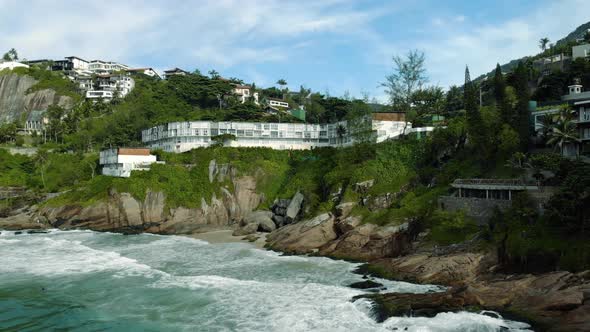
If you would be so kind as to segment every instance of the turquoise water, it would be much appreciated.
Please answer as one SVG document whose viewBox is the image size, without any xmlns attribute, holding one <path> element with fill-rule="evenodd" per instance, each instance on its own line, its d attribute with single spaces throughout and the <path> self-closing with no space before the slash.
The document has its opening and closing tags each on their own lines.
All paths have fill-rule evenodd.
<svg viewBox="0 0 590 332">
<path fill-rule="evenodd" d="M 444 313 L 432 318 L 392 318 L 382 323 L 376 323 L 372 316 L 371 303 L 365 300 L 351 302 L 351 298 L 364 292 L 345 286 L 363 278 L 351 272 L 358 266 L 347 262 L 314 257 L 282 256 L 278 253 L 257 249 L 245 243 L 211 244 L 203 241 L 177 236 L 138 235 L 134 236 L 86 231 L 52 231 L 47 234 L 16 234 L 4 231 L 0 236 L 0 331 L 44 331 L 51 330 L 84 331 L 390 331 L 394 329 L 413 331 L 490 331 L 527 329 L 526 324 L 470 313 Z M 441 290 L 436 286 L 377 280 L 385 284 L 390 292 L 424 292 Z"/>
</svg>

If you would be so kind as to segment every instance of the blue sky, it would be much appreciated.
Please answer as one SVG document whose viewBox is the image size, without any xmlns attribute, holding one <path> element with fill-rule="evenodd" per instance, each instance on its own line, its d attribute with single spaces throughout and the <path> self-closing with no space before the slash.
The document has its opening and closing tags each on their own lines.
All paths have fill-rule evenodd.
<svg viewBox="0 0 590 332">
<path fill-rule="evenodd" d="M 300 85 L 341 97 L 346 91 L 359 98 L 363 92 L 380 100 L 385 100 L 379 84 L 392 69 L 391 55 L 407 53 L 411 48 L 424 51 L 431 84 L 446 87 L 453 84 L 461 84 L 465 64 L 469 65 L 473 77 L 493 69 L 495 64 L 538 52 L 538 39 L 546 36 L 554 42 L 590 19 L 590 0 L 527 0 L 461 1 L 407 0 L 385 1 L 355 0 L 213 0 L 168 0 L 86 1 L 0 0 L 0 49 L 15 47 L 24 58 L 59 58 L 70 55 L 116 61 L 139 67 L 149 66 L 159 70 L 176 67 L 192 71 L 197 68 L 203 72 L 215 69 L 225 77 L 238 77 L 261 86 L 271 86 L 280 78 L 286 79 L 291 89 L 298 89 Z"/>
</svg>

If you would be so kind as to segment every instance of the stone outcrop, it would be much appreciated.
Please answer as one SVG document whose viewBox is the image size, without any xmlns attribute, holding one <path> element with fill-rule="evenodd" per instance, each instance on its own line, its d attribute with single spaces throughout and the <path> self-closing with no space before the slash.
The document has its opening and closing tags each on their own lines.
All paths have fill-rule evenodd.
<svg viewBox="0 0 590 332">
<path fill-rule="evenodd" d="M 233 227 L 260 204 L 262 197 L 256 191 L 256 183 L 253 177 L 247 176 L 235 177 L 235 172 L 231 166 L 213 164 L 212 171 L 214 181 L 224 182 L 231 180 L 234 188 L 233 193 L 225 188 L 220 188 L 221 195 L 213 194 L 209 202 L 203 198 L 199 202 L 195 202 L 196 207 L 168 207 L 165 193 L 156 191 L 148 191 L 144 199 L 140 200 L 128 193 L 120 193 L 110 190 L 107 200 L 97 202 L 88 206 L 72 205 L 54 207 L 44 206 L 35 215 L 45 220 L 50 226 L 65 229 L 82 228 L 100 231 L 110 231 L 130 233 L 146 232 L 162 234 L 186 234 L 202 232 L 214 229 Z M 268 219 L 272 225 L 265 221 L 263 228 L 269 231 L 274 230 L 274 224 L 269 215 Z"/>
<path fill-rule="evenodd" d="M 319 248 L 336 239 L 337 235 L 334 229 L 334 215 L 327 213 L 311 219 L 298 222 L 278 229 L 267 236 L 267 242 L 270 248 L 291 253 L 303 254 L 316 252 Z"/>
<path fill-rule="evenodd" d="M 0 76 L 0 123 L 19 121 L 22 119 L 27 119 L 29 115 L 32 111 L 38 111 L 45 112 L 50 105 L 57 105 L 69 109 L 73 107 L 73 101 L 71 97 L 57 95 L 55 91 L 51 89 L 45 89 L 32 92 L 28 90 L 38 82 L 34 78 L 26 75 L 10 74 Z"/>
</svg>

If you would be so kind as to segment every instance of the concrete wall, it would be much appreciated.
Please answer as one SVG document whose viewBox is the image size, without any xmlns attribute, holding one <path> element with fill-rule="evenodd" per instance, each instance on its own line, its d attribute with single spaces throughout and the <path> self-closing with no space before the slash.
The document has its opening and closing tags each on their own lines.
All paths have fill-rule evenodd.
<svg viewBox="0 0 590 332">
<path fill-rule="evenodd" d="M 485 224 L 492 215 L 495 207 L 497 207 L 501 210 L 505 210 L 511 206 L 511 201 L 503 200 L 496 200 L 473 198 L 462 198 L 451 196 L 443 196 L 439 198 L 439 208 L 448 211 L 458 211 L 463 210 L 467 216 L 474 218 L 479 224 Z"/>
</svg>

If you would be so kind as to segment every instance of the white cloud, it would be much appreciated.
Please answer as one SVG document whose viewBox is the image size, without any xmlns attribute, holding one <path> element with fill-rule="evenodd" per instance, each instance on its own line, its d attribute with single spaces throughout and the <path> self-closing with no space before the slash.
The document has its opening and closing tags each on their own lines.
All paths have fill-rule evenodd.
<svg viewBox="0 0 590 332">
<path fill-rule="evenodd" d="M 548 36 L 553 42 L 565 36 L 579 25 L 588 22 L 590 10 L 590 1 L 580 0 L 564 0 L 545 5 L 525 16 L 513 18 L 500 23 L 483 25 L 479 24 L 461 25 L 459 29 L 454 26 L 434 34 L 434 39 L 427 39 L 419 41 L 416 46 L 426 52 L 430 72 L 434 80 L 439 81 L 445 86 L 453 84 L 462 84 L 465 65 L 469 65 L 473 77 L 489 72 L 498 62 L 502 64 L 514 59 L 538 53 L 538 40 L 543 37 Z"/>
<path fill-rule="evenodd" d="M 0 0 L 0 32 L 0 44 L 16 48 L 27 58 L 56 57 L 75 55 L 92 58 L 103 58 L 129 62 L 149 56 L 160 59 L 161 63 L 153 66 L 191 65 L 202 67 L 228 67 L 238 64 L 285 61 L 291 49 L 304 48 L 316 34 L 326 33 L 335 34 L 345 33 L 358 26 L 368 24 L 377 12 L 357 9 L 353 0 L 304 1 L 290 2 L 279 0 L 244 1 L 230 0 L 196 1 L 166 1 L 162 0 L 142 1 L 102 1 L 98 2 L 62 1 L 58 4 L 43 0 L 19 1 Z"/>
</svg>

